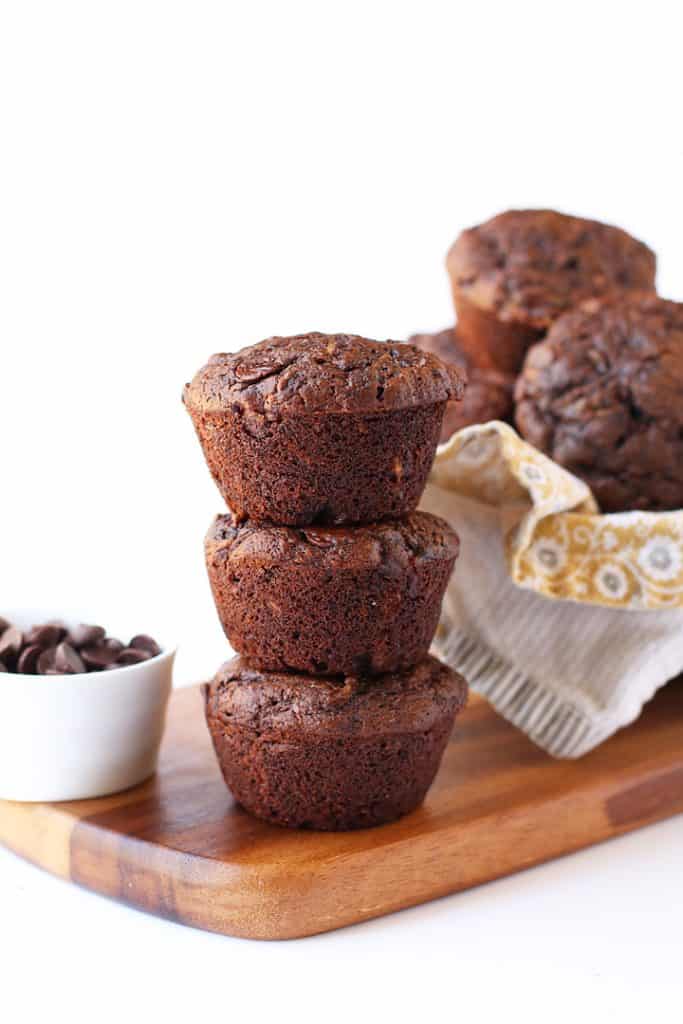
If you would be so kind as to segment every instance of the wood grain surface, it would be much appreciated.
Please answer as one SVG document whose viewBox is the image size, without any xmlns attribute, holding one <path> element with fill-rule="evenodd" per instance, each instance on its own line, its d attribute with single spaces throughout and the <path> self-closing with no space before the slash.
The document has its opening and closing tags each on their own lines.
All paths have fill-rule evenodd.
<svg viewBox="0 0 683 1024">
<path fill-rule="evenodd" d="M 388 913 L 497 878 L 683 811 L 683 683 L 677 681 L 662 690 L 636 723 L 578 762 L 553 761 L 476 697 L 460 718 L 448 747 L 440 773 L 422 808 L 397 823 L 369 830 L 335 834 L 284 830 L 257 822 L 237 807 L 223 784 L 213 756 L 197 687 L 178 691 L 172 697 L 158 775 L 137 788 L 105 799 L 55 804 L 0 803 L 0 841 L 43 868 L 97 892 L 186 925 L 249 938 L 293 938 L 323 932 Z"/>
</svg>

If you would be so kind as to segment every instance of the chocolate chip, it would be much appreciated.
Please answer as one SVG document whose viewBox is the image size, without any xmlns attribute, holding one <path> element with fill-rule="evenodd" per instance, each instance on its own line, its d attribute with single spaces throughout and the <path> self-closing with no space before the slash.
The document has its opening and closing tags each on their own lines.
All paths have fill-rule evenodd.
<svg viewBox="0 0 683 1024">
<path fill-rule="evenodd" d="M 133 637 L 128 646 L 134 649 L 149 652 L 150 656 L 155 656 L 161 653 L 161 649 L 154 639 L 148 635 L 141 634 Z"/>
<path fill-rule="evenodd" d="M 34 626 L 28 633 L 26 637 L 26 642 L 31 645 L 36 645 L 42 650 L 55 646 L 63 639 L 64 631 L 61 627 L 54 624 L 46 624 L 44 625 Z"/>
<path fill-rule="evenodd" d="M 38 662 L 42 652 L 41 647 L 34 644 L 24 648 L 18 659 L 17 666 L 17 671 L 22 674 L 36 674 L 38 670 Z"/>
<path fill-rule="evenodd" d="M 80 624 L 70 630 L 68 639 L 73 647 L 78 648 L 96 646 L 100 644 L 105 640 L 106 632 L 103 627 L 95 625 L 84 624 Z"/>
<path fill-rule="evenodd" d="M 38 674 L 47 674 L 54 669 L 54 662 L 56 650 L 56 646 L 52 646 L 42 651 L 38 658 L 37 667 Z"/>
<path fill-rule="evenodd" d="M 108 636 L 102 626 L 82 623 L 70 629 L 60 619 L 33 626 L 25 635 L 0 616 L 0 672 L 9 673 L 52 675 L 78 674 L 90 671 L 100 671 L 141 663 L 161 652 L 154 639 L 145 634 L 138 634 L 127 648 L 118 638 Z"/>
<path fill-rule="evenodd" d="M 67 641 L 62 641 L 57 647 L 55 655 L 55 668 L 59 671 L 65 674 L 71 674 L 82 673 L 86 671 L 84 663 L 76 650 Z"/>
<path fill-rule="evenodd" d="M 15 661 L 22 648 L 23 642 L 23 636 L 21 632 L 18 628 L 10 626 L 9 628 L 5 629 L 0 638 L 0 658 L 6 665 L 11 666 Z"/>
<path fill-rule="evenodd" d="M 149 659 L 154 656 L 148 651 L 130 647 L 125 649 L 118 655 L 117 664 L 121 666 L 136 664 L 140 663 Z"/>
<path fill-rule="evenodd" d="M 80 652 L 81 659 L 85 663 L 86 667 L 92 670 L 100 670 L 108 668 L 115 663 L 120 652 L 102 644 L 98 646 L 82 648 Z"/>
</svg>

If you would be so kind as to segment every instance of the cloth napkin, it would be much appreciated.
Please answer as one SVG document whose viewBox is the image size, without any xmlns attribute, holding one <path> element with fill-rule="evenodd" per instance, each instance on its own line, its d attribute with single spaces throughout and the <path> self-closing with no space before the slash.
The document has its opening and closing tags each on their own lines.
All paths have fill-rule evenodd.
<svg viewBox="0 0 683 1024">
<path fill-rule="evenodd" d="M 439 448 L 421 507 L 447 519 L 461 536 L 461 553 L 447 591 L 435 644 L 436 654 L 464 674 L 471 686 L 548 753 L 558 757 L 580 757 L 634 719 L 658 688 L 683 670 L 683 511 L 660 513 L 635 512 L 600 515 L 589 487 L 526 443 L 506 424 L 495 422 L 462 429 Z"/>
</svg>

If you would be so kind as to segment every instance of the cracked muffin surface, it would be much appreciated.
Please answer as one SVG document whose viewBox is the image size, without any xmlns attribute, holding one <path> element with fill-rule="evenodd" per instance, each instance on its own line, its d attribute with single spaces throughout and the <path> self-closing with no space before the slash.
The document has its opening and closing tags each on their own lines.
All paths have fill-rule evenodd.
<svg viewBox="0 0 683 1024">
<path fill-rule="evenodd" d="M 461 233 L 448 254 L 447 265 L 458 294 L 479 308 L 494 313 L 501 321 L 516 321 L 540 331 L 546 330 L 561 313 L 585 299 L 624 289 L 654 289 L 656 262 L 655 254 L 644 244 L 617 227 L 549 210 L 510 210 Z"/>
<path fill-rule="evenodd" d="M 232 726 L 254 730 L 262 741 L 299 741 L 309 745 L 322 738 L 376 738 L 394 733 L 419 732 L 432 728 L 444 714 L 452 714 L 461 709 L 467 699 L 467 686 L 462 676 L 433 657 L 427 657 L 416 666 L 371 680 L 350 675 L 329 679 L 291 673 L 262 672 L 241 658 L 233 658 L 221 667 L 206 692 L 207 715 Z"/>
<path fill-rule="evenodd" d="M 603 512 L 640 509 L 660 511 L 683 508 L 683 305 L 648 294 L 634 294 L 617 299 L 591 300 L 557 320 L 544 340 L 530 349 L 516 387 L 516 425 L 524 438 L 589 484 Z"/>
<path fill-rule="evenodd" d="M 312 333 L 288 337 L 273 337 L 235 353 L 220 353 L 213 356 L 185 389 L 185 402 L 210 412 L 229 407 L 263 415 L 378 412 L 431 404 L 461 397 L 465 381 L 458 370 L 409 345 L 396 342 L 378 342 L 353 335 Z"/>
</svg>

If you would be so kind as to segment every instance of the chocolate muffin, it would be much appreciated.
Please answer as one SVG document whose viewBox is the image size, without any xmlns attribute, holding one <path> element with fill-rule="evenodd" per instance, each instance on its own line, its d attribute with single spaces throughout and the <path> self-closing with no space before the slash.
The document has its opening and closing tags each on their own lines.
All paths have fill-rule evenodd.
<svg viewBox="0 0 683 1024">
<path fill-rule="evenodd" d="M 279 825 L 328 830 L 343 830 L 383 824 L 408 813 L 420 804 L 435 776 L 456 715 L 466 702 L 467 685 L 460 675 L 431 657 L 410 670 L 361 681 L 352 677 L 337 679 L 260 672 L 238 658 L 225 664 L 204 691 L 207 722 L 224 779 L 237 801 L 254 816 Z"/>
<path fill-rule="evenodd" d="M 294 670 L 316 674 L 374 675 L 406 668 L 425 658 L 438 623 L 440 604 L 459 549 L 458 537 L 442 519 L 418 511 L 405 519 L 364 526 L 298 528 L 241 523 L 232 515 L 217 516 L 205 539 L 206 564 L 219 617 L 232 647 L 258 668 L 277 671 Z"/>
<path fill-rule="evenodd" d="M 683 305 L 647 294 L 623 296 L 620 300 L 594 300 L 557 320 L 544 340 L 530 350 L 516 387 L 516 423 L 521 434 L 530 442 L 589 484 L 603 512 L 637 509 L 662 510 L 683 508 Z"/>
<path fill-rule="evenodd" d="M 371 522 L 408 514 L 416 508 L 432 463 L 447 401 L 460 398 L 465 384 L 459 371 L 407 344 L 373 342 L 356 336 L 314 334 L 269 339 L 235 354 L 215 354 L 184 390 L 184 402 L 191 416 L 211 472 L 224 498 L 239 518 L 293 525 Z"/>
<path fill-rule="evenodd" d="M 446 363 L 455 365 L 467 375 L 467 384 L 462 401 L 448 403 L 442 424 L 440 442 L 446 442 L 453 433 L 467 426 L 488 422 L 492 420 L 507 420 L 512 418 L 513 404 L 514 376 L 472 366 L 461 345 L 455 327 L 435 333 L 424 333 L 413 335 L 408 342 L 424 351 L 433 353 Z"/>
<path fill-rule="evenodd" d="M 539 340 L 558 316 L 588 298 L 606 296 L 622 289 L 654 290 L 656 263 L 654 252 L 619 228 L 548 210 L 509 211 L 462 233 L 448 252 L 447 262 L 458 319 L 458 337 L 473 365 L 517 374 L 528 346 Z"/>
</svg>

